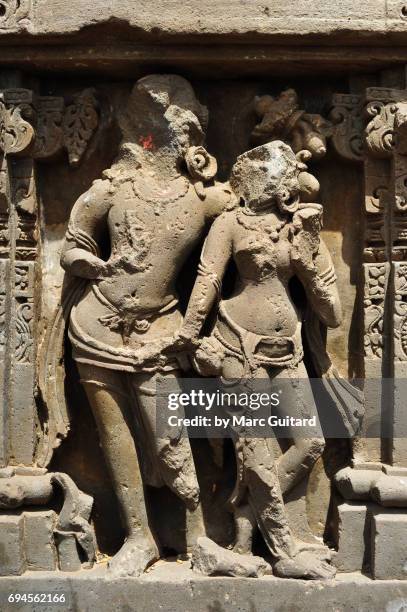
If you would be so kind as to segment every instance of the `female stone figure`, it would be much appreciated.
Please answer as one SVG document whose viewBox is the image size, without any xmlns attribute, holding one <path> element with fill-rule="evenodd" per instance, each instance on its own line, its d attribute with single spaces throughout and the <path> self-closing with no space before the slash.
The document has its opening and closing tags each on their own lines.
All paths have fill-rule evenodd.
<svg viewBox="0 0 407 612">
<path fill-rule="evenodd" d="M 284 414 L 295 417 L 312 416 L 317 413 L 311 389 L 303 361 L 303 350 L 301 338 L 301 318 L 291 298 L 288 285 L 294 275 L 301 281 L 312 309 L 326 326 L 335 327 L 341 323 L 341 309 L 332 262 L 326 247 L 320 237 L 322 207 L 317 204 L 300 204 L 300 182 L 311 175 L 299 174 L 305 165 L 298 162 L 290 147 L 280 141 L 273 141 L 241 155 L 232 169 L 230 185 L 243 206 L 221 215 L 212 225 L 203 250 L 198 276 L 177 343 L 179 348 L 196 345 L 202 326 L 219 294 L 222 280 L 229 260 L 233 258 L 237 268 L 238 278 L 232 297 L 219 303 L 217 317 L 212 333 L 201 341 L 195 356 L 198 371 L 207 376 L 222 376 L 227 379 L 268 378 L 275 383 L 280 379 L 292 379 L 292 392 L 284 402 Z M 238 473 L 238 483 L 233 498 L 236 532 L 235 552 L 250 552 L 252 528 L 256 522 L 275 560 L 274 573 L 287 577 L 324 578 L 334 575 L 333 568 L 326 562 L 330 552 L 323 548 L 311 550 L 309 545 L 295 541 L 288 525 L 282 496 L 294 486 L 310 469 L 324 449 L 324 439 L 318 425 L 308 438 L 294 438 L 292 446 L 275 461 L 266 440 L 239 435 L 235 445 Z M 301 389 L 296 391 L 297 379 L 302 379 Z"/>
<path fill-rule="evenodd" d="M 124 139 L 117 161 L 75 204 L 72 211 L 61 261 L 63 267 L 70 275 L 84 279 L 84 290 L 71 309 L 69 331 L 74 357 L 93 412 L 127 532 L 127 541 L 109 564 L 118 574 L 139 575 L 159 554 L 148 525 L 139 461 L 147 484 L 170 487 L 185 503 L 191 511 L 199 505 L 199 489 L 188 439 L 184 436 L 159 439 L 155 433 L 155 380 L 157 376 L 177 378 L 181 368 L 179 355 L 160 356 L 160 339 L 175 335 L 182 322 L 175 289 L 175 280 L 186 259 L 201 238 L 205 225 L 229 205 L 231 194 L 227 188 L 213 182 L 217 163 L 203 148 L 207 115 L 186 79 L 173 75 L 153 75 L 140 79 L 134 87 L 122 125 Z M 110 252 L 103 260 L 101 253 L 110 242 Z"/>
</svg>

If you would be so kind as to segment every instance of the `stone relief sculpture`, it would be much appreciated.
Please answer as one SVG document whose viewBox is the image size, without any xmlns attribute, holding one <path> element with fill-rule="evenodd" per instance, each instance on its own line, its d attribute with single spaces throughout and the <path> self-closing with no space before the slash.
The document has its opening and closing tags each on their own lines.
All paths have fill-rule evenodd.
<svg viewBox="0 0 407 612">
<path fill-rule="evenodd" d="M 183 78 L 171 75 L 154 75 L 141 78 L 133 88 L 127 108 L 122 119 L 123 143 L 117 161 L 77 202 L 72 211 L 61 261 L 69 276 L 77 278 L 69 296 L 77 292 L 70 312 L 69 334 L 76 363 L 94 415 L 120 507 L 127 536 L 126 542 L 109 564 L 118 575 L 139 575 L 160 555 L 149 528 L 143 492 L 143 483 L 158 487 L 166 485 L 183 500 L 189 510 L 198 512 L 199 489 L 188 437 L 178 436 L 173 439 L 158 438 L 155 432 L 155 380 L 158 375 L 176 380 L 180 375 L 183 366 L 181 354 L 159 354 L 164 339 L 175 335 L 182 323 L 174 282 L 183 264 L 201 238 L 205 225 L 234 202 L 230 189 L 214 182 L 217 162 L 204 149 L 207 111 L 198 101 L 190 84 Z M 101 254 L 110 239 L 110 250 L 104 260 Z"/>
<path fill-rule="evenodd" d="M 232 171 L 230 184 L 243 206 L 222 214 L 213 224 L 203 250 L 198 276 L 177 344 L 179 347 L 193 345 L 198 339 L 203 324 L 219 294 L 222 279 L 229 260 L 233 258 L 239 272 L 233 297 L 219 302 L 217 319 L 211 335 L 203 339 L 194 357 L 198 368 L 203 375 L 216 376 L 221 375 L 227 379 L 268 378 L 275 382 L 281 377 L 293 378 L 292 396 L 285 404 L 295 417 L 317 415 L 311 388 L 301 400 L 296 396 L 294 379 L 306 379 L 301 336 L 301 318 L 292 301 L 288 287 L 289 280 L 295 275 L 301 280 L 312 308 L 325 326 L 336 327 L 341 323 L 341 309 L 332 262 L 326 247 L 320 237 L 322 207 L 317 204 L 301 204 L 299 175 L 305 168 L 287 145 L 278 140 L 240 155 Z M 322 431 L 317 427 L 310 438 L 297 440 L 276 462 L 265 439 L 243 438 L 236 440 L 236 455 L 239 481 L 232 499 L 236 528 L 235 550 L 241 553 L 251 552 L 251 526 L 257 523 L 274 559 L 274 573 L 284 577 L 329 578 L 335 571 L 327 562 L 330 553 L 325 549 L 310 551 L 308 545 L 295 542 L 288 525 L 282 496 L 296 484 L 312 466 L 324 449 Z"/>
<path fill-rule="evenodd" d="M 308 151 L 308 156 L 317 160 L 325 155 L 327 148 L 327 137 L 331 135 L 331 123 L 318 114 L 312 114 L 300 109 L 297 92 L 293 89 L 286 89 L 276 97 L 268 95 L 258 96 L 254 99 L 254 110 L 261 121 L 256 125 L 252 132 L 252 140 L 258 144 L 264 143 L 272 140 L 279 139 L 289 144 L 295 153 L 302 151 Z"/>
<path fill-rule="evenodd" d="M 95 2 L 52 0 L 0 0 L 0 573 L 2 610 L 64 604 L 68 609 L 141 610 L 338 610 L 400 611 L 407 609 L 407 458 L 406 427 L 407 330 L 407 90 L 405 52 L 407 2 L 395 0 L 360 3 L 305 2 L 295 10 L 286 2 L 187 3 Z M 256 437 L 249 427 L 229 428 L 226 439 L 189 440 L 186 427 L 159 430 L 160 379 L 183 392 L 190 387 L 188 377 L 199 378 L 203 389 L 256 390 L 292 389 L 277 415 L 320 416 L 306 438 Z M 326 414 L 343 426 L 339 437 L 328 435 Z M 190 75 L 192 86 L 179 76 L 148 74 L 168 70 Z M 265 574 L 261 581 L 240 580 Z"/>
</svg>

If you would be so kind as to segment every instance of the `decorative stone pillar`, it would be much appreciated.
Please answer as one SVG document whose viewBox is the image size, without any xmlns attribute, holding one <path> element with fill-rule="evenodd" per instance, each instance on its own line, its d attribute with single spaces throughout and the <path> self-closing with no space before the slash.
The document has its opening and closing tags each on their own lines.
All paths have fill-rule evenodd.
<svg viewBox="0 0 407 612">
<path fill-rule="evenodd" d="M 38 460 L 38 451 L 42 446 L 42 438 L 47 435 L 47 428 L 37 404 L 37 326 L 41 287 L 41 272 L 39 264 L 40 237 L 35 174 L 36 161 L 51 157 L 64 148 L 68 151 L 71 163 L 78 164 L 97 125 L 97 115 L 92 92 L 83 92 L 67 109 L 62 98 L 36 96 L 32 90 L 18 88 L 0 91 L 0 376 L 0 545 L 6 552 L 0 559 L 0 574 L 19 574 L 28 569 L 55 569 L 76 570 L 92 564 L 95 553 L 92 530 L 88 522 L 93 500 L 78 490 L 73 481 L 65 474 L 47 472 L 47 467 Z M 57 488 L 62 490 L 64 502 L 60 512 L 46 509 Z M 44 553 L 39 559 L 36 555 L 38 537 L 42 538 L 40 546 Z M 83 123 L 83 112 L 89 118 Z M 37 506 L 46 506 L 40 512 Z"/>
<path fill-rule="evenodd" d="M 28 120 L 33 118 L 34 113 L 32 92 L 24 89 L 3 91 L 1 106 L 1 146 L 6 163 L 6 198 L 8 206 L 6 256 L 0 263 L 1 286 L 4 293 L 4 324 L 7 331 L 3 336 L 2 353 L 2 365 L 3 383 L 1 460 L 3 465 L 17 465 L 32 466 L 35 450 L 35 404 L 33 391 L 35 382 L 35 337 L 36 317 L 34 302 L 34 281 L 36 273 L 37 240 L 35 183 L 33 158 L 29 154 L 34 142 L 34 129 Z"/>
<path fill-rule="evenodd" d="M 363 290 L 364 349 L 363 367 L 365 382 L 365 413 L 360 438 L 353 441 L 353 457 L 358 464 L 380 462 L 382 458 L 381 426 L 382 402 L 382 386 L 381 381 L 383 374 L 385 346 L 384 319 L 384 308 L 389 269 L 384 228 L 384 205 L 383 198 L 388 184 L 387 167 L 366 149 L 364 138 L 364 128 L 366 121 L 366 104 L 371 115 L 375 114 L 376 107 L 373 103 L 369 104 L 364 96 L 352 94 L 334 94 L 330 118 L 334 126 L 331 141 L 335 150 L 342 158 L 360 164 L 364 171 L 365 194 L 364 205 L 363 267 L 361 271 Z"/>
<path fill-rule="evenodd" d="M 338 472 L 335 479 L 338 490 L 346 501 L 338 505 L 338 516 L 348 516 L 347 524 L 343 521 L 338 540 L 339 558 L 346 550 L 346 542 L 360 536 L 360 530 L 352 517 L 363 516 L 363 530 L 366 544 L 361 546 L 356 568 L 353 560 L 353 569 L 362 569 L 363 560 L 368 562 L 374 579 L 405 579 L 404 559 L 407 542 L 405 531 L 407 500 L 407 424 L 406 420 L 407 340 L 407 90 L 380 87 L 366 88 L 366 95 L 355 97 L 360 117 L 365 119 L 365 128 L 360 133 L 365 142 L 359 156 L 364 164 L 365 195 L 364 290 L 365 353 L 364 357 L 366 414 L 361 437 L 354 446 L 354 465 Z M 336 131 L 336 137 L 342 145 L 335 148 L 343 155 L 343 141 L 350 130 Z M 398 543 L 396 548 L 389 549 L 389 541 Z M 370 427 L 374 427 L 378 434 L 371 437 Z"/>
</svg>

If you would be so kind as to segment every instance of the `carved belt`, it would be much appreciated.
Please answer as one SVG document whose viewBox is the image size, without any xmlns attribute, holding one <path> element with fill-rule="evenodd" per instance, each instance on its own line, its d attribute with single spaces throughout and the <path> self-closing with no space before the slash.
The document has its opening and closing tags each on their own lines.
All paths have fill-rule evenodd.
<svg viewBox="0 0 407 612">
<path fill-rule="evenodd" d="M 100 323 L 113 331 L 120 331 L 123 335 L 128 336 L 134 330 L 140 333 L 144 333 L 148 331 L 151 325 L 151 319 L 156 317 L 173 309 L 178 303 L 178 299 L 175 298 L 158 310 L 155 310 L 145 314 L 143 319 L 138 318 L 135 314 L 128 312 L 123 313 L 108 300 L 101 292 L 97 285 L 93 282 L 92 290 L 97 300 L 110 310 L 109 313 L 98 318 Z"/>
<path fill-rule="evenodd" d="M 240 349 L 228 342 L 216 326 L 213 334 L 227 350 L 229 354 L 233 355 L 243 362 L 245 367 L 244 374 L 248 376 L 260 366 L 273 367 L 282 367 L 284 368 L 293 367 L 299 363 L 303 357 L 300 330 L 292 337 L 275 337 L 259 335 L 245 330 L 239 325 L 233 321 L 227 312 L 222 301 L 219 306 L 219 317 L 235 335 L 239 345 Z"/>
</svg>

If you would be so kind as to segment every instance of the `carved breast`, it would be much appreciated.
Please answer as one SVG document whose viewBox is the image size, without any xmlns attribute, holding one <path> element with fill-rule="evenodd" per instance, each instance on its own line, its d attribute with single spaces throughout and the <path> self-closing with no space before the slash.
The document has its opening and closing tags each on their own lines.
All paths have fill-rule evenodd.
<svg viewBox="0 0 407 612">
<path fill-rule="evenodd" d="M 240 233 L 239 239 L 235 242 L 234 253 L 234 258 L 241 278 L 253 281 L 260 281 L 266 278 L 272 277 L 287 278 L 290 276 L 290 244 L 286 238 L 278 235 L 277 240 L 273 240 L 267 233 L 256 230 L 243 229 Z"/>
</svg>

